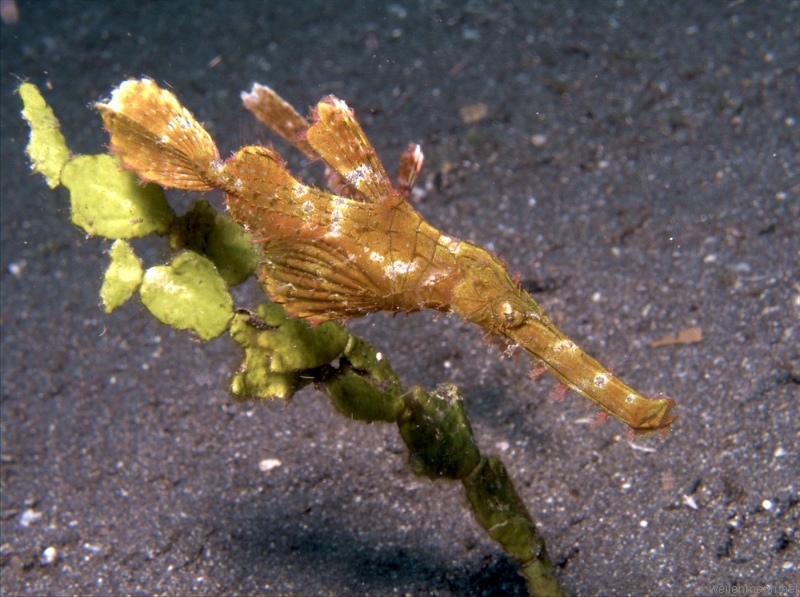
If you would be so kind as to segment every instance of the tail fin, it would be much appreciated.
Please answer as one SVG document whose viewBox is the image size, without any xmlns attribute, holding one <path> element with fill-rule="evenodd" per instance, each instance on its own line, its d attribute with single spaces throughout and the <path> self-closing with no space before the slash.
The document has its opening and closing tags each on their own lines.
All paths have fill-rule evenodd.
<svg viewBox="0 0 800 597">
<path fill-rule="evenodd" d="M 221 167 L 218 150 L 210 136 L 187 109 L 182 106 L 173 94 L 160 88 L 150 79 L 126 80 L 113 92 L 110 101 L 96 105 L 111 136 L 111 147 L 121 158 L 125 166 L 135 171 L 143 180 L 156 183 L 162 186 L 193 191 L 205 191 L 220 186 L 219 171 Z"/>
</svg>

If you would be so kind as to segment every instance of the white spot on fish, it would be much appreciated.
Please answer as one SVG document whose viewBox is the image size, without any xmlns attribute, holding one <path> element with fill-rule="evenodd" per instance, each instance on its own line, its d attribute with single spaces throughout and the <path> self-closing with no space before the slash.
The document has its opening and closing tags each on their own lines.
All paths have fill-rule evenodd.
<svg viewBox="0 0 800 597">
<path fill-rule="evenodd" d="M 439 281 L 443 277 L 446 275 L 440 272 L 435 272 L 428 275 L 423 282 L 423 286 L 435 286 Z"/>
<path fill-rule="evenodd" d="M 369 165 L 365 164 L 362 164 L 353 170 L 345 174 L 345 178 L 348 183 L 353 186 L 357 186 L 358 183 L 368 179 L 371 179 L 375 177 L 375 173 Z"/>
<path fill-rule="evenodd" d="M 418 264 L 413 262 L 406 262 L 401 260 L 397 260 L 386 266 L 384 270 L 386 274 L 390 279 L 394 279 L 399 275 L 403 275 L 411 272 L 417 269 Z"/>
<path fill-rule="evenodd" d="M 331 204 L 332 209 L 331 213 L 330 226 L 329 230 L 325 236 L 328 237 L 339 237 L 341 234 L 341 222 L 344 220 L 348 205 L 347 199 L 335 195 L 331 203 Z"/>
<path fill-rule="evenodd" d="M 457 240 L 447 236 L 441 235 L 439 240 L 442 245 L 446 248 L 453 254 L 457 254 L 460 252 L 460 248 L 461 242 Z"/>
<path fill-rule="evenodd" d="M 576 348 L 575 344 L 569 339 L 563 339 L 555 344 L 553 348 L 555 352 L 568 351 L 574 351 Z"/>
</svg>

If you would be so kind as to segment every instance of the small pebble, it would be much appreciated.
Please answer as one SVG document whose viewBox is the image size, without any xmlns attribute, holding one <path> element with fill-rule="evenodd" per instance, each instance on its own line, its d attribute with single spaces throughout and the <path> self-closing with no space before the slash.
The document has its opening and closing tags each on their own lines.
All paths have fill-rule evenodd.
<svg viewBox="0 0 800 597">
<path fill-rule="evenodd" d="M 469 41 L 476 41 L 480 40 L 480 33 L 477 29 L 466 27 L 462 31 L 462 39 Z"/>
<path fill-rule="evenodd" d="M 477 103 L 461 108 L 459 111 L 459 115 L 464 123 L 469 124 L 477 123 L 487 117 L 488 113 L 488 105 L 484 103 Z"/>
<path fill-rule="evenodd" d="M 732 266 L 732 270 L 737 273 L 744 274 L 748 274 L 752 272 L 752 267 L 746 262 L 738 262 Z"/>
<path fill-rule="evenodd" d="M 280 467 L 283 463 L 278 459 L 272 458 L 268 458 L 263 460 L 259 462 L 259 469 L 263 472 L 269 472 L 276 468 Z"/>
<path fill-rule="evenodd" d="M 39 521 L 43 516 L 41 512 L 37 512 L 32 509 L 26 509 L 22 514 L 19 522 L 22 527 L 27 527 Z"/>
<path fill-rule="evenodd" d="M 27 264 L 26 260 L 19 260 L 21 261 L 10 263 L 7 267 L 8 271 L 17 279 L 21 279 L 24 270 Z"/>
<path fill-rule="evenodd" d="M 55 547 L 50 546 L 45 549 L 42 554 L 42 563 L 45 565 L 52 565 L 57 561 L 58 557 L 58 553 Z"/>
<path fill-rule="evenodd" d="M 545 145 L 547 141 L 547 136 L 543 134 L 534 134 L 531 138 L 531 143 L 536 147 L 541 147 Z"/>
<path fill-rule="evenodd" d="M 403 6 L 396 4 L 392 4 L 388 6 L 388 12 L 393 15 L 400 19 L 406 19 L 408 12 Z"/>
</svg>

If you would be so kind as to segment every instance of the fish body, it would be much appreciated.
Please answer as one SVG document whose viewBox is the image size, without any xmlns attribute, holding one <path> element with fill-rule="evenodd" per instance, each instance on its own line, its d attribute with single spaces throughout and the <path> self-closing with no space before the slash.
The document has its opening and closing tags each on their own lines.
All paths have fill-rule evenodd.
<svg viewBox="0 0 800 597">
<path fill-rule="evenodd" d="M 311 158 L 322 158 L 332 193 L 308 186 L 293 177 L 276 151 L 262 146 L 245 146 L 224 162 L 210 136 L 172 94 L 145 79 L 124 81 L 107 102 L 97 106 L 110 133 L 112 150 L 145 181 L 196 192 L 222 188 L 232 219 L 245 227 L 261 245 L 263 260 L 260 277 L 271 299 L 283 305 L 288 314 L 316 323 L 353 318 L 380 311 L 408 312 L 431 309 L 455 314 L 514 345 L 518 345 L 564 384 L 641 433 L 668 428 L 676 417 L 670 412 L 675 402 L 669 397 L 649 398 L 630 388 L 567 338 L 544 313 L 536 301 L 515 282 L 497 258 L 476 245 L 444 234 L 429 224 L 407 199 L 423 159 L 419 146 L 411 145 L 402 158 L 398 189 L 394 186 L 348 105 L 333 96 L 320 100 L 309 123 L 267 87 L 257 85 L 243 97 L 246 106 L 261 120 Z"/>
</svg>

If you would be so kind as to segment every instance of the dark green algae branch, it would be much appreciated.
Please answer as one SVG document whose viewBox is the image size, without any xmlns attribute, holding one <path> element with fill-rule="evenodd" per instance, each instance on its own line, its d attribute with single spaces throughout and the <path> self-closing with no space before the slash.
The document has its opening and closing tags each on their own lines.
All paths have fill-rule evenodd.
<svg viewBox="0 0 800 597">
<path fill-rule="evenodd" d="M 442 478 L 461 481 L 476 520 L 519 565 L 531 595 L 563 595 L 543 539 L 537 534 L 534 521 L 515 489 L 503 464 L 498 458 L 482 456 L 477 445 L 458 390 L 454 385 L 443 385 L 431 393 L 419 386 L 404 389 L 385 356 L 364 340 L 349 333 L 338 323 L 330 322 L 313 327 L 297 319 L 287 317 L 281 306 L 274 303 L 264 303 L 255 312 L 238 312 L 231 326 L 231 334 L 259 367 L 253 370 L 246 366 L 234 379 L 234 389 L 240 391 L 264 387 L 263 362 L 280 363 L 269 367 L 273 374 L 272 381 L 266 383 L 275 391 L 286 391 L 287 395 L 309 384 L 315 384 L 327 393 L 336 409 L 345 416 L 365 422 L 392 422 L 397 424 L 402 438 L 408 449 L 410 465 L 414 473 L 434 479 Z M 286 362 L 304 360 L 305 369 L 286 368 Z M 337 367 L 330 365 L 334 349 L 340 350 Z"/>
<path fill-rule="evenodd" d="M 57 120 L 36 87 L 23 82 L 18 91 L 25 105 L 23 115 L 33 131 L 27 151 L 34 170 L 44 175 L 52 189 L 62 184 L 69 190 L 72 222 L 90 235 L 114 239 L 100 297 L 107 313 L 124 304 L 138 291 L 142 304 L 160 321 L 177 329 L 188 329 L 206 341 L 226 332 L 244 349 L 245 359 L 231 386 L 234 393 L 242 398 L 287 398 L 310 384 L 326 392 L 338 412 L 362 422 L 395 422 L 409 451 L 409 462 L 414 474 L 461 481 L 475 519 L 519 565 L 531 595 L 563 595 L 543 540 L 500 459 L 480 455 L 458 389 L 448 384 L 430 393 L 417 385 L 405 390 L 386 358 L 366 341 L 347 332 L 338 322 L 328 321 L 312 327 L 303 320 L 288 316 L 281 305 L 267 302 L 253 310 L 235 309 L 228 288 L 254 275 L 260 256 L 249 235 L 203 200 L 179 217 L 173 212 L 157 184 L 139 185 L 134 174 L 121 168 L 118 159 L 108 155 L 70 155 Z M 175 255 L 170 263 L 145 269 L 129 240 L 155 233 L 167 237 Z M 404 178 L 413 185 L 415 163 L 413 151 Z"/>
</svg>

